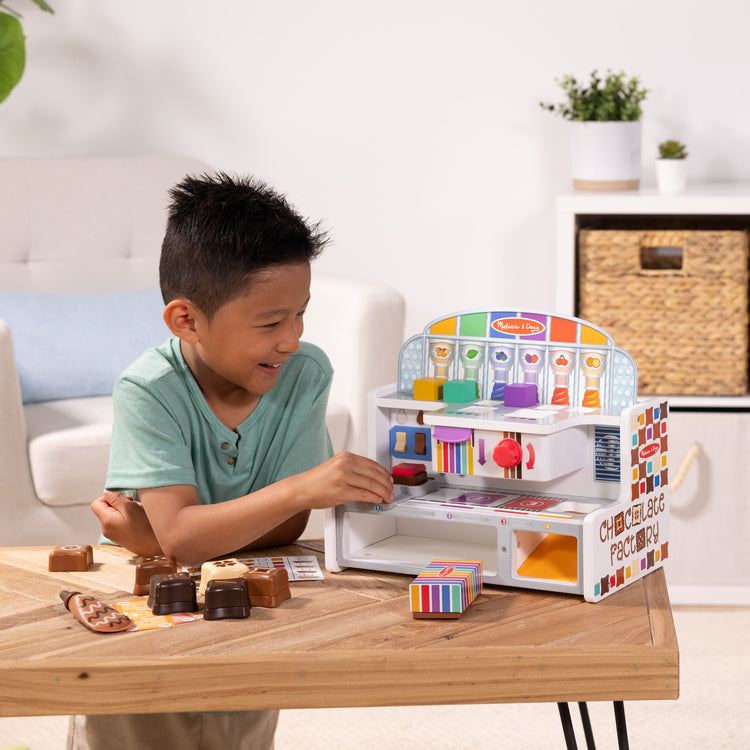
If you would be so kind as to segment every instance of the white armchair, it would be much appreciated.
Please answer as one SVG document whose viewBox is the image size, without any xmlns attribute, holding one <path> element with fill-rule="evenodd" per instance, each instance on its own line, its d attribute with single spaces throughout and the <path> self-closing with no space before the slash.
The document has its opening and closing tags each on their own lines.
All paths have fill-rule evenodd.
<svg viewBox="0 0 750 750">
<path fill-rule="evenodd" d="M 209 170 L 205 164 L 185 158 L 125 158 L 3 159 L 0 174 L 0 372 L 0 545 L 91 543 L 97 540 L 100 528 L 88 505 L 104 488 L 112 421 L 112 401 L 106 383 L 144 347 L 160 343 L 170 334 L 160 320 L 158 293 L 158 259 L 166 219 L 167 189 L 186 174 Z M 335 372 L 327 420 L 335 448 L 366 452 L 366 391 L 392 379 L 403 334 L 404 300 L 387 286 L 319 273 L 314 270 L 305 338 L 321 346 L 331 358 Z M 306 535 L 322 536 L 322 521 L 315 515 Z M 32 298 L 13 292 L 40 293 Z"/>
</svg>

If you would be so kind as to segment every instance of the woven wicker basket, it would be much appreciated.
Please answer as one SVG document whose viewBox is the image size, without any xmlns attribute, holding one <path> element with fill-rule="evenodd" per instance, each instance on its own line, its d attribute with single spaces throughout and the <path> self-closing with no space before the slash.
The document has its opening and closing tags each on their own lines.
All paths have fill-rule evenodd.
<svg viewBox="0 0 750 750">
<path fill-rule="evenodd" d="M 583 229 L 579 233 L 579 316 L 609 331 L 617 344 L 634 356 L 638 369 L 640 392 L 644 394 L 746 395 L 748 386 L 748 231 L 659 230 L 655 231 Z"/>
</svg>

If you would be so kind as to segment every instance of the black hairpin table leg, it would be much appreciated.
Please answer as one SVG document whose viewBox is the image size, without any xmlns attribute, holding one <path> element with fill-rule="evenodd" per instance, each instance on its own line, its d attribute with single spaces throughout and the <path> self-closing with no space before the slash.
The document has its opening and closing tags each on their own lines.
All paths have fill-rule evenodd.
<svg viewBox="0 0 750 750">
<path fill-rule="evenodd" d="M 561 721 L 567 750 L 577 750 L 577 744 L 568 703 L 560 702 L 558 706 Z M 619 750 L 629 750 L 629 745 L 624 705 L 622 701 L 613 702 Z M 584 701 L 578 703 L 585 736 L 587 750 L 595 750 L 595 743 L 587 705 Z"/>
<path fill-rule="evenodd" d="M 587 750 L 595 750 L 595 743 L 592 729 L 587 705 L 586 702 L 579 702 L 578 704 L 585 736 Z"/>
<path fill-rule="evenodd" d="M 616 701 L 612 704 L 614 705 L 615 720 L 616 724 L 619 750 L 629 750 L 629 746 L 625 713 L 623 701 Z"/>
<path fill-rule="evenodd" d="M 577 750 L 577 745 L 569 707 L 567 703 L 562 702 L 558 703 L 558 708 L 562 725 L 567 750 Z"/>
</svg>

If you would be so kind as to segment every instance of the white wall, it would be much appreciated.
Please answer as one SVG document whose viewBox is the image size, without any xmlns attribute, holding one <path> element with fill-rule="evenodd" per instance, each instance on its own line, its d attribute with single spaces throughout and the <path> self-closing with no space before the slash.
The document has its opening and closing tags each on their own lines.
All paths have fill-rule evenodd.
<svg viewBox="0 0 750 750">
<path fill-rule="evenodd" d="M 16 0 L 27 36 L 27 69 L 21 84 L 0 107 L 0 156 L 175 152 L 203 159 L 223 170 L 255 173 L 286 193 L 304 214 L 324 220 L 335 241 L 318 264 L 327 270 L 379 279 L 395 285 L 408 300 L 407 334 L 417 332 L 432 318 L 453 310 L 502 304 L 543 308 L 552 306 L 554 249 L 554 195 L 569 188 L 567 127 L 537 104 L 559 96 L 554 78 L 568 72 L 584 77 L 595 67 L 637 73 L 652 92 L 644 108 L 644 181 L 652 184 L 655 144 L 669 136 L 687 141 L 691 155 L 691 180 L 750 180 L 747 28 L 750 12 L 742 0 L 630 0 L 539 0 L 535 2 L 410 0 L 265 0 L 126 0 L 52 0 L 56 15 L 41 14 L 28 0 Z"/>
</svg>

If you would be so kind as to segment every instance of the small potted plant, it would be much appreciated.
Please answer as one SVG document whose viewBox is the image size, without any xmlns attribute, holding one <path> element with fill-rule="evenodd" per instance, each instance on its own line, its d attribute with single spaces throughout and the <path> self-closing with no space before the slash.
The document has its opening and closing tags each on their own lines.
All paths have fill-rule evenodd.
<svg viewBox="0 0 750 750">
<path fill-rule="evenodd" d="M 570 74 L 556 80 L 565 94 L 565 101 L 555 104 L 540 102 L 541 108 L 559 115 L 572 123 L 571 145 L 574 188 L 579 189 L 612 190 L 638 188 L 640 183 L 642 130 L 641 126 L 642 104 L 649 92 L 642 87 L 638 76 L 627 77 L 624 72 L 614 73 L 609 69 L 604 77 L 594 70 L 588 83 L 581 83 Z"/>
<path fill-rule="evenodd" d="M 0 0 L 0 102 L 4 101 L 20 80 L 25 67 L 25 36 L 19 19 L 20 15 L 9 7 L 4 1 Z M 52 13 L 52 8 L 43 0 L 32 0 L 41 10 Z"/>
<path fill-rule="evenodd" d="M 685 144 L 673 139 L 662 141 L 658 146 L 659 156 L 656 160 L 656 167 L 657 185 L 660 192 L 667 193 L 682 192 L 685 188 L 687 180 L 687 152 Z"/>
</svg>

